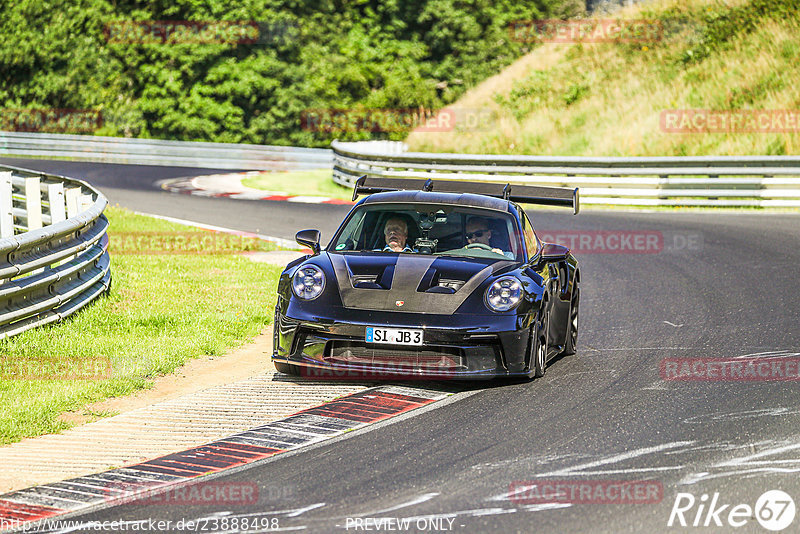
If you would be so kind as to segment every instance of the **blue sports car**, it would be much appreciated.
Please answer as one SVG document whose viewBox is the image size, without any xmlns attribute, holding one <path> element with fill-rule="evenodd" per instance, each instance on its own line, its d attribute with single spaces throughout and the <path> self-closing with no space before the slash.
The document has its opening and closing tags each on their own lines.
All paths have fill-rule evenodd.
<svg viewBox="0 0 800 534">
<path fill-rule="evenodd" d="M 542 243 L 520 203 L 568 206 L 578 213 L 578 190 L 505 184 L 360 177 L 354 186 L 354 198 L 367 193 L 351 210 L 325 249 L 321 249 L 319 230 L 299 231 L 295 240 L 313 253 L 290 263 L 280 276 L 275 314 L 273 361 L 278 371 L 290 374 L 325 377 L 464 379 L 544 375 L 548 360 L 557 355 L 575 353 L 577 342 L 581 277 L 578 262 L 564 245 Z"/>
</svg>

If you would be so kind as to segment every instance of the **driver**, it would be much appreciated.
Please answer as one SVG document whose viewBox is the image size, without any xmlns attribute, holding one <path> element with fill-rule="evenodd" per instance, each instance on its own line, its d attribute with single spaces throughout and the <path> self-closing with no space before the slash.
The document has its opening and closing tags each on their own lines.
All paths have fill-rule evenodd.
<svg viewBox="0 0 800 534">
<path fill-rule="evenodd" d="M 384 228 L 384 233 L 386 245 L 382 250 L 384 252 L 415 252 L 406 243 L 408 236 L 408 227 L 406 222 L 402 217 L 393 216 L 386 221 Z"/>
<path fill-rule="evenodd" d="M 472 217 L 467 221 L 465 229 L 465 235 L 468 245 L 473 244 L 481 244 L 491 249 L 492 252 L 503 255 L 513 259 L 513 253 L 509 252 L 505 252 L 498 248 L 492 248 L 490 244 L 490 240 L 492 236 L 492 232 L 489 228 L 489 224 L 487 219 L 483 217 Z"/>
</svg>

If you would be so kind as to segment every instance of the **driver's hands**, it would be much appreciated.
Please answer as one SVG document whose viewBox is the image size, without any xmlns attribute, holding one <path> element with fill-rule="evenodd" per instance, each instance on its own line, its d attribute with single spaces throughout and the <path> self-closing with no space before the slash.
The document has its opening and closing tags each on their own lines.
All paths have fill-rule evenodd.
<svg viewBox="0 0 800 534">
<path fill-rule="evenodd" d="M 503 251 L 498 248 L 492 248 L 491 251 L 498 254 L 504 254 Z"/>
</svg>

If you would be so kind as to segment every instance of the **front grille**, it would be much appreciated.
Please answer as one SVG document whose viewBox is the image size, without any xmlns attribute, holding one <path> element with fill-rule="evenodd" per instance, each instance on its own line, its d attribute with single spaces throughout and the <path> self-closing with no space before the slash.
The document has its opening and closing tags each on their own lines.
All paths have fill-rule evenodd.
<svg viewBox="0 0 800 534">
<path fill-rule="evenodd" d="M 352 364 L 376 366 L 385 366 L 397 369 L 408 369 L 451 371 L 460 371 L 468 369 L 464 361 L 463 349 L 443 346 L 423 347 L 396 347 L 390 348 L 373 346 L 362 342 L 333 340 L 327 343 L 324 353 L 324 361 L 335 364 Z"/>
</svg>

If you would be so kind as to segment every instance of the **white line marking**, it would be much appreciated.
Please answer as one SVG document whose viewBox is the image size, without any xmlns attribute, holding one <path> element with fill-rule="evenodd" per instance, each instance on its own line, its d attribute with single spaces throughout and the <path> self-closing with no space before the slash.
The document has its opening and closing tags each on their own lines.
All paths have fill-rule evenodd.
<svg viewBox="0 0 800 534">
<path fill-rule="evenodd" d="M 641 472 L 673 470 L 682 469 L 684 466 L 670 466 L 654 468 L 630 468 L 615 470 L 586 471 L 587 469 L 620 462 L 641 456 L 694 444 L 694 441 L 680 441 L 642 448 L 614 455 L 594 461 L 576 465 L 545 473 L 537 473 L 534 478 L 559 477 L 574 477 L 601 474 L 615 474 Z M 505 501 L 512 500 L 508 491 L 488 498 L 489 501 Z"/>
<path fill-rule="evenodd" d="M 470 511 L 469 515 L 473 517 L 478 517 L 494 515 L 498 515 L 518 512 L 516 508 L 512 508 L 508 509 L 496 507 L 497 508 L 477 509 L 479 510 Z"/>
<path fill-rule="evenodd" d="M 534 511 L 532 512 L 551 510 L 555 509 L 568 508 L 572 506 L 572 503 L 543 503 L 541 504 L 533 504 L 523 505 L 524 511 Z"/>
<path fill-rule="evenodd" d="M 308 511 L 310 511 L 319 508 L 324 507 L 326 503 L 317 503 L 299 509 L 291 513 L 286 515 L 286 517 L 297 517 Z"/>
<path fill-rule="evenodd" d="M 800 449 L 800 443 L 796 443 L 770 449 L 757 453 L 751 455 L 733 459 L 714 465 L 714 467 L 721 467 L 743 465 L 749 465 L 751 460 L 795 450 Z"/>
<path fill-rule="evenodd" d="M 657 350 L 661 351 L 666 350 L 688 350 L 697 351 L 702 350 L 702 348 L 694 347 L 626 347 L 622 348 L 588 348 L 584 350 L 588 350 L 600 352 L 609 351 L 628 351 L 651 350 Z"/>
<path fill-rule="evenodd" d="M 324 201 L 331 200 L 329 197 L 315 196 L 303 196 L 297 195 L 299 196 L 290 196 L 286 200 L 290 202 L 309 203 L 320 203 Z"/>
<path fill-rule="evenodd" d="M 617 469 L 601 470 L 583 471 L 580 473 L 574 473 L 573 476 L 603 475 L 614 474 L 624 474 L 641 473 L 654 472 L 671 471 L 684 469 L 685 466 L 679 465 L 675 466 L 650 467 L 644 468 L 631 468 Z"/>
<path fill-rule="evenodd" d="M 644 390 L 657 390 L 659 391 L 668 390 L 669 388 L 665 381 L 657 381 L 650 385 L 642 388 Z"/>
<path fill-rule="evenodd" d="M 561 476 L 580 475 L 579 471 L 595 467 L 616 463 L 641 456 L 672 449 L 693 445 L 695 441 L 679 441 L 648 447 L 628 451 L 598 460 L 546 473 L 537 474 L 536 478 Z"/>
<path fill-rule="evenodd" d="M 781 468 L 773 467 L 771 468 L 757 468 L 740 470 L 736 470 L 713 474 L 707 472 L 688 475 L 678 482 L 679 485 L 690 485 L 702 481 L 706 481 L 714 479 L 736 476 L 753 475 L 764 473 L 777 474 L 790 474 L 800 472 L 800 468 Z"/>
<path fill-rule="evenodd" d="M 800 414 L 800 409 L 795 409 L 791 410 L 785 407 L 778 407 L 774 408 L 768 408 L 742 411 L 738 412 L 721 412 L 704 414 L 691 417 L 683 420 L 684 423 L 691 424 L 706 424 L 712 421 L 727 420 L 732 420 L 761 417 L 766 416 L 780 416 Z"/>
<path fill-rule="evenodd" d="M 187 226 L 192 226 L 207 230 L 235 235 L 255 238 L 274 243 L 281 247 L 295 250 L 299 250 L 299 246 L 294 242 L 290 240 L 278 237 L 249 232 L 211 225 L 199 222 L 166 216 L 135 211 L 133 213 L 166 221 Z"/>
<path fill-rule="evenodd" d="M 767 465 L 767 466 L 779 464 L 795 464 L 800 463 L 800 458 L 796 459 L 774 460 L 749 461 L 745 464 L 749 466 Z"/>
<path fill-rule="evenodd" d="M 800 462 L 800 459 L 789 459 L 761 460 L 765 457 L 793 451 L 800 449 L 800 443 L 792 443 L 776 447 L 759 452 L 736 458 L 712 465 L 711 468 L 729 468 L 717 473 L 702 472 L 688 475 L 681 480 L 679 484 L 687 485 L 711 479 L 759 473 L 793 473 L 800 472 L 800 467 L 780 467 L 775 464 L 795 463 Z M 764 465 L 766 467 L 757 467 Z"/>
<path fill-rule="evenodd" d="M 752 365 L 755 362 L 768 362 L 777 361 L 787 356 L 783 354 L 778 355 L 772 354 L 766 354 L 759 356 L 744 356 L 740 355 L 731 357 L 725 359 L 734 360 L 744 360 L 744 363 Z"/>
<path fill-rule="evenodd" d="M 441 494 L 437 492 L 432 493 L 427 493 L 415 498 L 410 501 L 381 510 L 352 516 L 350 517 L 360 517 L 367 516 L 371 517 L 391 512 L 428 501 Z"/>
<path fill-rule="evenodd" d="M 768 351 L 751 353 L 739 356 L 736 357 L 738 358 L 742 358 L 747 357 L 764 355 L 771 354 L 783 354 L 789 352 L 786 350 L 772 350 Z"/>
<path fill-rule="evenodd" d="M 251 518 L 266 517 L 280 515 L 288 517 L 297 517 L 308 511 L 325 506 L 326 503 L 317 503 L 305 507 L 282 510 L 277 510 L 249 513 L 235 514 L 230 511 L 222 511 L 199 517 L 193 520 L 195 522 L 216 519 L 222 517 L 229 519 L 238 518 Z"/>
</svg>

